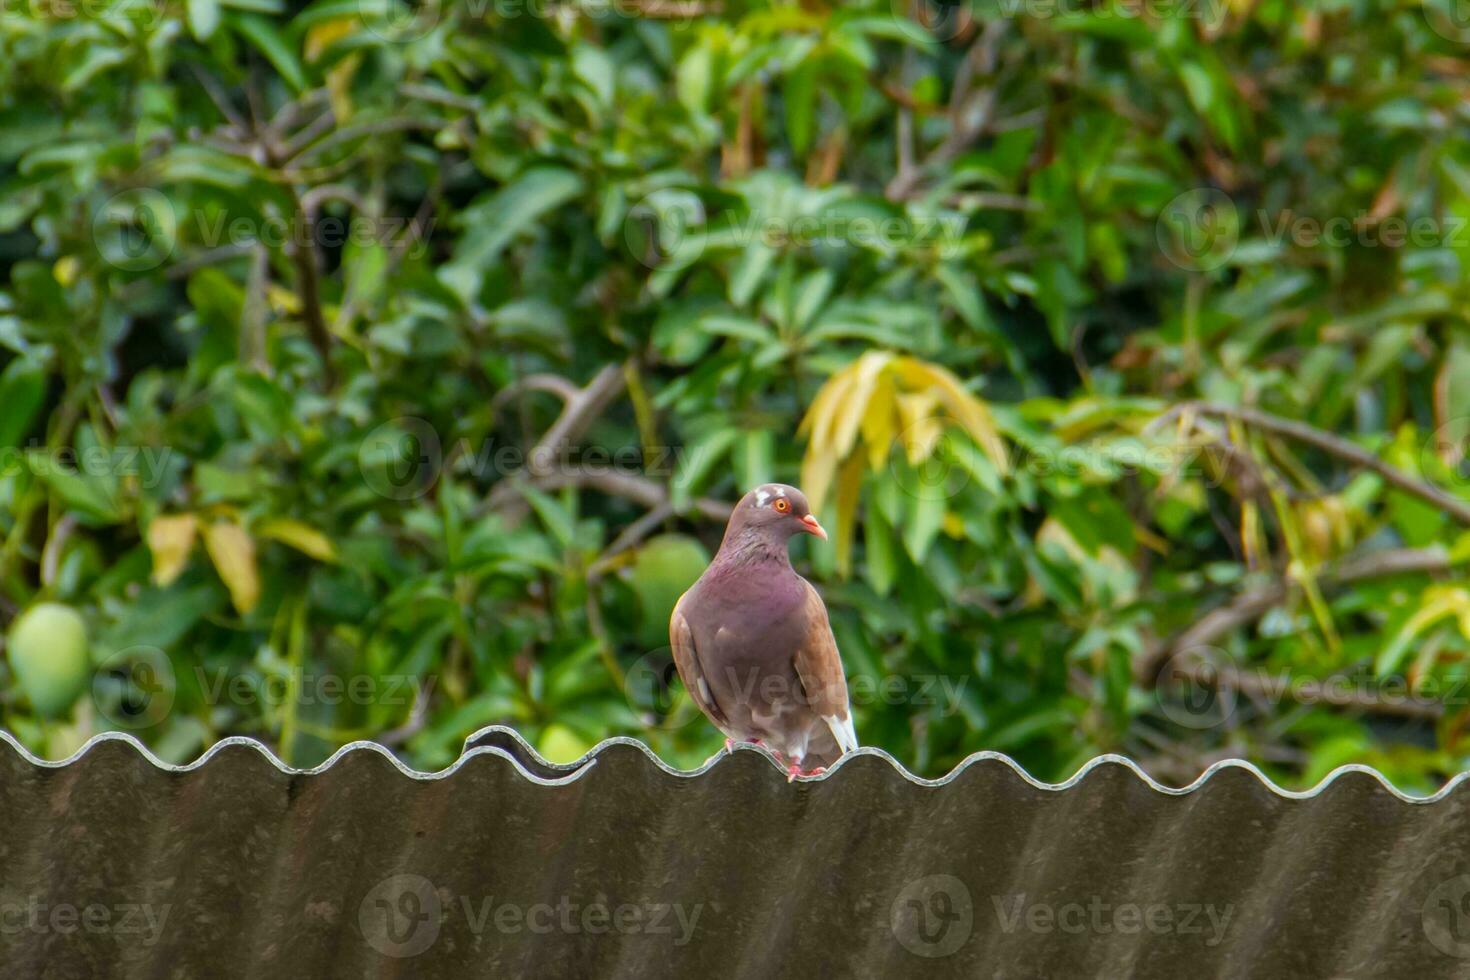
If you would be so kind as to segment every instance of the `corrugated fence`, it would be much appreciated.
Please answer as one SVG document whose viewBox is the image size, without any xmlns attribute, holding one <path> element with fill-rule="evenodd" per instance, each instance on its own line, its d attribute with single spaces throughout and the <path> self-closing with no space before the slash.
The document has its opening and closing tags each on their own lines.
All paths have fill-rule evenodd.
<svg viewBox="0 0 1470 980">
<path fill-rule="evenodd" d="M 99 736 L 66 763 L 42 763 L 0 732 L 0 960 L 5 978 L 279 978 L 862 977 L 1436 978 L 1470 976 L 1470 793 L 1457 780 L 1427 801 L 1402 797 L 1368 769 L 1341 769 L 1310 794 L 1283 793 L 1246 763 L 1220 763 L 1186 791 L 1161 788 L 1123 758 L 1101 757 L 1062 785 L 1038 784 L 1002 755 L 978 753 L 941 781 L 917 780 L 881 751 L 863 749 L 820 778 L 792 783 L 763 751 L 746 745 L 692 773 L 672 771 L 634 740 L 611 739 L 574 765 L 549 765 L 507 728 L 479 732 L 454 767 L 431 776 L 409 771 L 377 745 L 355 744 L 313 771 L 288 770 L 256 742 L 228 738 L 191 766 L 167 767 L 126 736 Z"/>
</svg>

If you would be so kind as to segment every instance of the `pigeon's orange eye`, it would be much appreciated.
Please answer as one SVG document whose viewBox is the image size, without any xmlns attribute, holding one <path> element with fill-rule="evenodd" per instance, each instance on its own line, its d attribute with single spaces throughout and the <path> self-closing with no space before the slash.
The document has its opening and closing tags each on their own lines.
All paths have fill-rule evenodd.
<svg viewBox="0 0 1470 980">
<path fill-rule="evenodd" d="M 776 510 L 781 513 L 785 513 L 789 511 L 790 507 L 789 501 L 784 498 L 778 498 L 774 501 L 773 505 Z"/>
</svg>

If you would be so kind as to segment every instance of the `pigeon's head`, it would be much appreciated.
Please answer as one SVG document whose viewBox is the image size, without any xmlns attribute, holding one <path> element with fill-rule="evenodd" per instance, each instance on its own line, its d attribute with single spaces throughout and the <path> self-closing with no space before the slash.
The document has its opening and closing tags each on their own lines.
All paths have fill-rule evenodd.
<svg viewBox="0 0 1470 980">
<path fill-rule="evenodd" d="M 735 507 L 730 520 L 729 531 L 749 531 L 784 542 L 796 533 L 809 533 L 826 540 L 827 534 L 810 510 L 806 497 L 799 489 L 788 485 L 772 483 L 757 487 L 746 494 Z"/>
</svg>

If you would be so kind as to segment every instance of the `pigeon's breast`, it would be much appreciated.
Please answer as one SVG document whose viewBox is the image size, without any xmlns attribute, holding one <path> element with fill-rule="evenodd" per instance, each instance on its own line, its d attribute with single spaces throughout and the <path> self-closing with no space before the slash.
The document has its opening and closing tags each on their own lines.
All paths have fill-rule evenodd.
<svg viewBox="0 0 1470 980">
<path fill-rule="evenodd" d="M 746 575 L 734 568 L 730 574 L 701 580 L 700 622 L 691 624 L 699 638 L 713 640 L 711 653 L 721 659 L 748 661 L 791 659 L 806 632 L 805 616 L 807 596 L 805 584 L 790 568 L 774 570 L 770 575 L 751 568 Z"/>
<path fill-rule="evenodd" d="M 793 661 L 809 630 L 806 585 L 792 570 L 767 576 L 735 575 L 699 584 L 709 589 L 696 605 L 700 613 L 690 621 L 710 692 L 728 720 L 734 737 L 761 738 L 780 751 L 787 741 L 786 732 L 794 728 L 804 730 L 812 719 Z"/>
</svg>

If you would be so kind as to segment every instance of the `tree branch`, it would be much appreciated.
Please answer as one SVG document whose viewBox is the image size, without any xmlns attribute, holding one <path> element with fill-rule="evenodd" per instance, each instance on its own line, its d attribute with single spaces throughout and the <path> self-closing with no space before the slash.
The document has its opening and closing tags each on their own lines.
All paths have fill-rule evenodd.
<svg viewBox="0 0 1470 980">
<path fill-rule="evenodd" d="M 1196 623 L 1150 651 L 1148 656 L 1140 660 L 1134 675 L 1144 687 L 1153 687 L 1164 664 L 1181 653 L 1213 645 L 1236 630 L 1257 620 L 1271 609 L 1286 601 L 1291 591 L 1291 583 L 1280 581 L 1272 585 L 1241 594 L 1231 602 L 1206 614 Z M 1367 580 L 1401 574 L 1422 573 L 1433 574 L 1449 572 L 1455 564 L 1443 547 L 1436 546 L 1422 549 L 1400 549 L 1370 553 L 1347 559 L 1318 572 L 1318 582 L 1324 585 L 1340 587 Z"/>
<path fill-rule="evenodd" d="M 560 448 L 567 446 L 579 439 L 596 418 L 600 416 L 623 389 L 626 381 L 622 363 L 605 365 L 585 387 L 568 396 L 562 413 L 532 450 L 528 458 L 528 469 L 535 478 L 549 475 L 553 470 L 545 461 Z"/>
<path fill-rule="evenodd" d="M 1325 704 L 1385 715 L 1432 720 L 1440 719 L 1445 714 L 1445 706 L 1437 700 L 1415 697 L 1394 697 L 1345 686 L 1341 688 L 1331 683 L 1314 684 L 1312 697 L 1302 699 L 1305 704 Z M 1274 701 L 1284 697 L 1296 700 L 1295 689 L 1298 678 L 1288 674 L 1267 674 L 1263 672 L 1243 672 L 1233 667 L 1203 663 L 1196 667 L 1182 666 L 1178 673 L 1194 683 L 1214 689 L 1230 689 L 1253 698 Z"/>
<path fill-rule="evenodd" d="M 1348 440 L 1305 423 L 1283 418 L 1253 409 L 1209 402 L 1186 402 L 1171 409 L 1150 424 L 1149 428 L 1156 428 L 1188 412 L 1223 418 L 1231 418 L 1260 429 L 1316 448 L 1378 475 L 1395 488 L 1429 503 L 1451 515 L 1463 524 L 1470 525 L 1470 502 L 1455 497 L 1392 466 Z"/>
<path fill-rule="evenodd" d="M 982 91 L 972 93 L 972 85 L 976 74 L 988 76 L 995 73 L 998 45 L 1008 26 L 1003 19 L 990 22 L 972 45 L 957 71 L 952 88 L 949 106 L 950 132 L 942 142 L 928 154 L 921 166 L 899 166 L 898 172 L 885 188 L 885 197 L 891 201 L 907 200 L 915 194 L 925 174 L 942 168 L 960 155 L 985 133 L 990 123 L 998 99 L 999 85 L 993 84 Z"/>
<path fill-rule="evenodd" d="M 571 486 L 588 488 L 635 502 L 651 510 L 672 507 L 669 492 L 661 483 L 640 474 L 601 467 L 581 467 L 561 461 L 561 453 L 576 442 L 626 386 L 624 364 L 618 363 L 603 367 L 584 388 L 579 388 L 564 379 L 545 374 L 531 375 L 517 381 L 511 388 L 551 391 L 564 399 L 565 405 L 556 421 L 528 453 L 526 469 L 531 485 L 543 490 L 553 490 Z M 493 509 L 523 513 L 526 504 L 518 489 L 524 480 L 504 480 L 492 489 L 486 505 Z M 712 519 L 727 520 L 733 508 L 732 504 L 708 498 L 701 498 L 691 502 L 694 510 Z M 507 395 L 504 389 L 495 399 L 500 402 Z"/>
<path fill-rule="evenodd" d="M 569 402 L 580 394 L 581 390 L 574 383 L 559 375 L 544 373 L 527 376 L 510 383 L 499 391 L 492 400 L 491 405 L 492 411 L 496 411 L 508 400 L 515 395 L 528 390 L 547 392 L 557 395 L 565 402 Z"/>
</svg>

